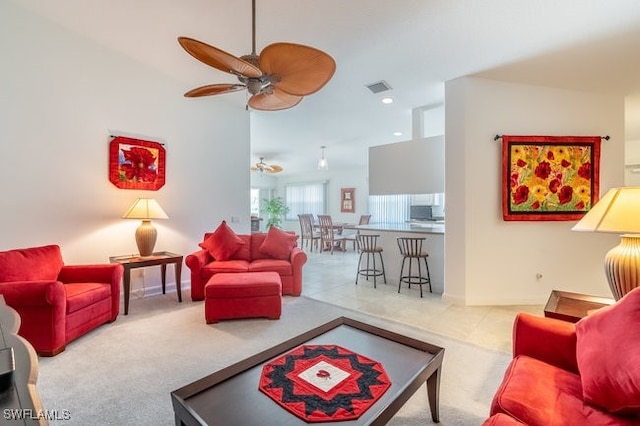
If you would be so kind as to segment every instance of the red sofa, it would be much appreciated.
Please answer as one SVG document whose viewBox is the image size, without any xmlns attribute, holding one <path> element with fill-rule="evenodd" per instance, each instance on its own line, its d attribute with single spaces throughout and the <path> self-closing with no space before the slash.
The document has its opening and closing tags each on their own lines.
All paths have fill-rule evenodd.
<svg viewBox="0 0 640 426">
<path fill-rule="evenodd" d="M 191 276 L 191 297 L 193 301 L 204 300 L 205 296 L 204 288 L 210 277 L 217 273 L 258 272 L 276 272 L 280 275 L 283 295 L 300 296 L 302 287 L 302 269 L 307 260 L 307 254 L 296 245 L 297 236 L 277 229 L 273 227 L 267 233 L 235 234 L 224 223 L 213 233 L 206 233 L 200 250 L 188 255 L 185 259 L 186 265 L 190 268 Z M 223 238 L 215 238 L 222 228 L 227 235 Z M 273 244 L 266 244 L 270 242 L 277 243 L 277 250 L 273 251 Z M 233 240 L 236 244 L 230 245 L 229 240 Z M 269 246 L 272 250 L 265 250 L 265 246 Z M 222 245 L 226 246 L 224 250 L 220 249 Z M 214 256 L 211 252 L 220 254 Z"/>
<path fill-rule="evenodd" d="M 0 292 L 3 296 L 7 305 L 16 310 L 21 318 L 19 334 L 28 340 L 40 356 L 52 356 L 64 351 L 66 344 L 105 323 L 115 321 L 119 313 L 120 293 L 120 284 L 123 273 L 123 266 L 118 264 L 64 265 L 60 249 L 56 244 L 38 247 L 12 250 L 0 252 Z"/>
<path fill-rule="evenodd" d="M 485 425 L 514 424 L 506 416 L 527 425 L 536 426 L 563 425 L 640 425 L 640 326 L 640 288 L 631 292 L 614 305 L 603 308 L 574 324 L 551 318 L 539 317 L 525 313 L 519 313 L 515 320 L 513 332 L 513 358 L 493 399 L 489 418 Z"/>
</svg>

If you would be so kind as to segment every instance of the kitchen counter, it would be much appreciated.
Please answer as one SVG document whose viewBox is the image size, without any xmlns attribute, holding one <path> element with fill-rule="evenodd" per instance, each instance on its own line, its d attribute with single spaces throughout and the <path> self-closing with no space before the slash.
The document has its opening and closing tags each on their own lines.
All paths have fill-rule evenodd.
<svg viewBox="0 0 640 426">
<path fill-rule="evenodd" d="M 398 286 L 402 260 L 396 238 L 403 237 L 411 237 L 424 238 L 423 250 L 429 254 L 428 261 L 430 274 L 432 282 L 433 292 L 442 294 L 444 290 L 444 238 L 445 226 L 444 221 L 429 222 L 385 223 L 376 223 L 365 225 L 358 225 L 353 227 L 364 234 L 379 234 L 377 245 L 383 249 L 382 255 L 385 267 L 388 284 Z M 420 294 L 416 285 L 409 291 L 404 283 L 401 293 Z M 425 286 L 424 290 L 429 291 Z"/>
<path fill-rule="evenodd" d="M 445 230 L 445 226 L 444 221 L 435 221 L 431 222 L 424 222 L 418 223 L 414 222 L 394 223 L 377 223 L 365 225 L 358 225 L 354 226 L 354 229 L 370 231 L 396 232 L 411 233 L 434 234 L 444 234 Z"/>
</svg>

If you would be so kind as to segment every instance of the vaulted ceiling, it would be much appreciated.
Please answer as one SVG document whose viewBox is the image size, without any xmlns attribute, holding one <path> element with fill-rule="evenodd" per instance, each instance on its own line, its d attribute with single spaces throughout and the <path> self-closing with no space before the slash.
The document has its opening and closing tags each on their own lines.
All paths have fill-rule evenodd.
<svg viewBox="0 0 640 426">
<path fill-rule="evenodd" d="M 365 164 L 367 146 L 411 139 L 413 109 L 443 103 L 445 81 L 468 75 L 578 90 L 603 92 L 627 96 L 627 139 L 640 140 L 640 41 L 640 6 L 636 0 L 320 0 L 256 0 L 256 27 L 257 51 L 278 40 L 310 45 L 329 53 L 336 60 L 337 69 L 333 78 L 321 91 L 306 98 L 295 108 L 276 112 L 250 111 L 252 127 L 252 162 L 263 156 L 265 161 L 282 165 L 286 174 L 314 170 L 323 144 L 333 169 Z M 99 43 L 138 60 L 184 83 L 184 91 L 204 84 L 236 81 L 234 77 L 202 64 L 184 52 L 175 39 L 179 36 L 193 37 L 238 56 L 251 52 L 251 0 L 115 0 L 96 2 L 81 0 L 10 0 Z M 245 107 L 247 97 L 245 91 L 222 95 L 239 108 Z M 365 85 L 385 80 L 393 90 L 374 95 Z M 211 102 L 220 102 L 216 97 L 192 99 L 206 109 Z M 391 96 L 395 102 L 387 106 L 380 102 L 382 96 Z"/>
</svg>

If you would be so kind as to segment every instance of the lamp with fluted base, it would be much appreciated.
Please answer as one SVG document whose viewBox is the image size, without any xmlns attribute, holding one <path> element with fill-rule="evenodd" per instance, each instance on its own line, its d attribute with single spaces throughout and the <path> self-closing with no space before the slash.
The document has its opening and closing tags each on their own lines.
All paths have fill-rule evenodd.
<svg viewBox="0 0 640 426">
<path fill-rule="evenodd" d="M 145 257 L 152 255 L 157 238 L 157 231 L 151 223 L 151 219 L 168 219 L 167 215 L 154 198 L 138 198 L 123 216 L 123 218 L 132 219 L 142 219 L 142 223 L 136 230 L 135 237 L 140 256 Z"/>
<path fill-rule="evenodd" d="M 621 187 L 610 189 L 572 229 L 576 231 L 585 231 L 621 234 L 621 243 L 609 251 L 605 258 L 605 273 L 614 298 L 618 300 L 634 288 L 640 286 L 640 187 Z"/>
</svg>

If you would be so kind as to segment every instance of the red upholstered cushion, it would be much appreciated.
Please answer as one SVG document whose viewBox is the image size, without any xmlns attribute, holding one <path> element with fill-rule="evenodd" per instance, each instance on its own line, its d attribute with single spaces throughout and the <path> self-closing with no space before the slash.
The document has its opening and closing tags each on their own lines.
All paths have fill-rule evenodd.
<svg viewBox="0 0 640 426">
<path fill-rule="evenodd" d="M 0 282 L 43 280 L 56 280 L 63 266 L 63 262 L 59 246 L 55 245 L 44 246 L 22 249 L 18 249 L 0 252 Z"/>
<path fill-rule="evenodd" d="M 235 260 L 240 260 L 251 261 L 251 235 L 241 234 L 237 236 L 245 243 L 234 253 L 232 258 Z"/>
<path fill-rule="evenodd" d="M 208 282 L 205 287 L 205 294 L 207 298 L 213 297 L 220 298 L 249 297 L 259 297 L 273 295 L 281 295 L 281 281 L 278 273 L 268 272 L 260 273 L 223 273 L 214 275 Z"/>
<path fill-rule="evenodd" d="M 202 274 L 203 278 L 208 277 L 215 273 L 226 273 L 247 272 L 249 269 L 249 262 L 245 260 L 239 260 L 233 259 L 226 261 L 214 261 L 202 267 Z"/>
<path fill-rule="evenodd" d="M 257 233 L 252 233 L 250 236 L 250 261 L 254 261 L 257 259 L 266 259 L 264 258 L 271 259 L 267 254 L 262 253 L 260 249 L 266 238 L 268 234 L 265 232 L 259 232 Z"/>
<path fill-rule="evenodd" d="M 491 407 L 490 414 L 505 413 L 527 425 L 554 426 L 611 425 L 620 425 L 629 426 L 639 424 L 634 420 L 614 415 L 588 404 L 584 404 L 580 376 L 530 357 L 521 355 L 513 359 L 507 370 L 503 381 L 495 395 Z"/>
<path fill-rule="evenodd" d="M 222 261 L 231 259 L 234 254 L 241 248 L 244 242 L 241 238 L 237 236 L 233 230 L 227 225 L 226 221 L 223 221 L 214 232 L 199 245 L 202 248 L 208 251 L 211 256 L 216 260 Z"/>
<path fill-rule="evenodd" d="M 292 250 L 297 244 L 298 236 L 294 234 L 283 231 L 272 225 L 269 229 L 267 236 L 260 247 L 260 252 L 261 252 L 277 259 L 285 260 L 289 259 Z"/>
<path fill-rule="evenodd" d="M 577 349 L 577 360 L 582 382 L 584 398 L 586 402 L 596 405 L 616 414 L 631 414 L 640 416 L 640 327 L 636 326 L 640 323 L 640 288 L 636 288 L 613 305 L 603 308 L 576 323 Z"/>
<path fill-rule="evenodd" d="M 90 306 L 101 300 L 111 298 L 111 290 L 109 285 L 100 283 L 73 283 L 71 284 L 65 284 L 65 290 L 67 298 L 66 306 L 67 308 L 67 314 L 72 313 Z"/>
<path fill-rule="evenodd" d="M 277 272 L 281 276 L 293 276 L 293 268 L 291 263 L 287 258 L 287 260 L 268 258 L 263 259 L 257 259 L 251 262 L 248 269 L 249 272 Z"/>
</svg>

